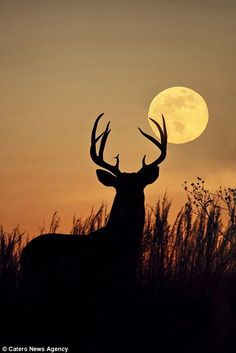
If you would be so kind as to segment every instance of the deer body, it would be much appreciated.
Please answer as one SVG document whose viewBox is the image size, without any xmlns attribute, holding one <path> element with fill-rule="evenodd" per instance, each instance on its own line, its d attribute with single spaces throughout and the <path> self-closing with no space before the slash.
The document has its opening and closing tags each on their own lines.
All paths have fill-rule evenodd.
<svg viewBox="0 0 236 353">
<path fill-rule="evenodd" d="M 134 181 L 136 173 L 129 174 L 123 172 L 127 185 L 126 189 L 117 190 L 111 210 L 109 219 L 106 226 L 88 235 L 50 234 L 41 235 L 33 239 L 25 248 L 22 254 L 21 262 L 26 276 L 31 280 L 34 277 L 39 278 L 39 275 L 51 276 L 58 272 L 61 278 L 68 277 L 67 272 L 72 276 L 71 280 L 77 280 L 83 281 L 82 277 L 86 276 L 91 279 L 99 273 L 102 275 L 105 268 L 110 269 L 112 275 L 116 266 L 120 277 L 125 275 L 122 269 L 127 272 L 127 268 L 134 273 L 134 268 L 138 255 L 139 245 L 141 241 L 143 230 L 145 214 L 144 201 L 144 192 L 142 188 L 137 192 Z M 101 170 L 97 173 L 100 181 L 103 181 L 104 176 L 110 178 L 107 172 Z"/>
<path fill-rule="evenodd" d="M 105 227 L 87 236 L 82 236 L 62 234 L 53 234 L 41 235 L 35 238 L 27 244 L 22 253 L 21 262 L 24 276 L 28 282 L 41 279 L 49 284 L 62 279 L 69 283 L 75 282 L 79 279 L 83 286 L 88 282 L 99 281 L 105 274 L 110 273 L 108 283 L 114 275 L 114 270 L 120 279 L 129 273 L 129 282 L 134 275 L 144 224 L 145 213 L 144 198 L 144 188 L 155 181 L 159 175 L 159 164 L 164 160 L 166 153 L 167 136 L 164 118 L 163 119 L 163 129 L 154 121 L 160 132 L 161 142 L 146 134 L 140 129 L 141 133 L 155 144 L 161 151 L 161 155 L 153 163 L 146 165 L 144 156 L 142 169 L 135 173 L 122 173 L 119 169 L 119 154 L 116 158 L 116 166 L 111 165 L 104 161 L 103 154 L 107 138 L 110 132 L 109 123 L 102 134 L 96 137 L 97 126 L 102 114 L 96 120 L 92 132 L 90 154 L 93 161 L 102 168 L 96 171 L 99 181 L 106 186 L 115 188 L 116 193 L 108 222 Z M 100 145 L 99 152 L 96 151 L 96 145 L 100 139 Z"/>
</svg>

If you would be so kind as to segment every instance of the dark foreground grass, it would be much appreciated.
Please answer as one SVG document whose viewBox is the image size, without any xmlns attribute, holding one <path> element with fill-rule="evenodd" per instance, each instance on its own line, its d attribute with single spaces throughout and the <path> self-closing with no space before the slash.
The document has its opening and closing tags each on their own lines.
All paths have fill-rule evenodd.
<svg viewBox="0 0 236 353">
<path fill-rule="evenodd" d="M 178 214 L 173 224 L 168 223 L 171 204 L 165 195 L 154 207 L 147 209 L 144 233 L 140 253 L 136 287 L 127 292 L 111 293 L 102 292 L 100 300 L 82 297 L 78 291 L 73 292 L 64 288 L 59 289 L 52 300 L 45 301 L 34 293 L 33 298 L 27 288 L 22 287 L 19 259 L 22 248 L 22 234 L 17 227 L 8 235 L 1 227 L 0 236 L 0 309 L 3 328 L 0 332 L 2 343 L 15 343 L 44 345 L 48 343 L 56 345 L 66 344 L 71 347 L 71 352 L 150 352 L 167 352 L 180 351 L 184 352 L 229 353 L 235 350 L 236 317 L 236 190 L 231 188 L 221 188 L 213 194 L 205 188 L 204 181 L 198 178 L 197 182 L 190 185 L 183 185 L 187 193 L 187 201 Z M 106 224 L 108 217 L 106 208 L 103 204 L 97 213 L 93 211 L 86 220 L 74 217 L 71 233 L 77 235 L 90 233 Z M 60 224 L 60 218 L 54 213 L 49 232 L 56 232 Z M 50 292 L 43 295 L 49 296 Z"/>
</svg>

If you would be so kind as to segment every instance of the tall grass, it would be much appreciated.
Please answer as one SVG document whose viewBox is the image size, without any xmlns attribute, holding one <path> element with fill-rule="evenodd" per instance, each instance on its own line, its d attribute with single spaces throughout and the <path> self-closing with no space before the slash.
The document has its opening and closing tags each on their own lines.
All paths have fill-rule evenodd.
<svg viewBox="0 0 236 353">
<path fill-rule="evenodd" d="M 96 213 L 92 207 L 92 209 L 89 216 L 84 220 L 80 217 L 73 216 L 73 223 L 71 231 L 71 234 L 78 235 L 87 235 L 105 226 L 107 223 L 109 216 L 109 214 L 107 210 L 107 206 L 103 203 L 98 210 Z"/>
<path fill-rule="evenodd" d="M 8 232 L 4 231 L 3 227 L 0 225 L 0 292 L 8 291 L 14 289 L 18 282 L 18 278 L 20 265 L 19 264 L 20 256 L 23 246 L 22 240 L 24 233 L 20 231 L 19 227 L 13 228 L 12 232 Z"/>
<path fill-rule="evenodd" d="M 185 183 L 184 188 L 187 193 L 188 200 L 179 212 L 174 222 L 171 226 L 168 219 L 171 205 L 166 196 L 157 202 L 156 206 L 148 210 L 147 213 L 142 246 L 142 256 L 140 264 L 141 277 L 145 283 L 149 288 L 160 290 L 167 286 L 173 287 L 174 290 L 179 286 L 189 294 L 204 291 L 211 291 L 221 284 L 222 278 L 236 272 L 236 190 L 229 188 L 220 189 L 214 194 L 205 188 L 203 179 L 198 178 L 197 183 L 192 183 L 190 187 Z"/>
</svg>

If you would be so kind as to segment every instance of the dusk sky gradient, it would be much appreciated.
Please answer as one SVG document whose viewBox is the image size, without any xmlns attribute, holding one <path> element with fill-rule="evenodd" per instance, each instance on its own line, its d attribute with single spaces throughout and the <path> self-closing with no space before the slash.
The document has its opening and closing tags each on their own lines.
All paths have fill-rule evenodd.
<svg viewBox="0 0 236 353">
<path fill-rule="evenodd" d="M 140 168 L 143 155 L 147 153 L 147 161 L 151 161 L 157 154 L 155 147 L 139 133 L 138 127 L 152 135 L 147 118 L 149 106 L 154 96 L 168 87 L 177 86 L 189 87 L 203 96 L 209 108 L 209 122 L 206 130 L 199 138 L 190 143 L 179 145 L 168 144 L 168 156 L 160 168 L 160 179 L 146 189 L 146 202 L 152 205 L 167 189 L 169 198 L 173 200 L 173 211 L 177 210 L 186 200 L 181 184 L 186 180 L 192 182 L 199 176 L 206 180 L 208 187 L 213 190 L 220 185 L 235 187 L 236 171 L 236 77 L 235 73 L 236 41 L 236 2 L 214 0 L 190 1 L 185 0 L 155 1 L 74 1 L 70 0 L 10 1 L 2 0 L 0 4 L 0 28 L 1 50 L 0 66 L 1 76 L 0 92 L 1 96 L 0 134 L 1 192 L 0 222 L 8 231 L 18 224 L 31 235 L 38 233 L 38 228 L 45 221 L 47 227 L 54 211 L 58 210 L 62 220 L 61 231 L 69 231 L 74 213 L 86 217 L 93 206 L 96 210 L 103 201 L 111 205 L 115 191 L 101 185 L 96 178 L 96 167 L 90 159 L 89 152 L 91 128 L 97 115 L 104 112 L 101 129 L 110 119 L 112 129 L 106 149 L 106 159 L 113 163 L 113 157 L 120 153 L 121 171 L 136 171 Z"/>
</svg>

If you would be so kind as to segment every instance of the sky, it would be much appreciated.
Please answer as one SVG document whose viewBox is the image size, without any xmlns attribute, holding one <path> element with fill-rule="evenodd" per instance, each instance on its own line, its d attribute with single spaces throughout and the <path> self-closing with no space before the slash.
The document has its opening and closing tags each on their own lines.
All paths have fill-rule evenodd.
<svg viewBox="0 0 236 353">
<path fill-rule="evenodd" d="M 207 128 L 199 138 L 186 144 L 177 145 L 169 144 L 167 157 L 160 167 L 160 176 L 157 182 L 146 189 L 146 203 L 152 205 L 167 191 L 175 212 L 187 200 L 181 184 L 186 180 L 192 182 L 199 176 L 204 179 L 211 190 L 215 190 L 219 185 L 235 187 L 236 127 L 236 77 L 235 73 L 236 39 L 236 1 L 214 0 L 125 1 L 91 1 L 55 0 L 27 1 L 1 0 L 0 5 L 0 43 L 1 48 L 0 67 L 0 101 L 1 105 L 0 120 L 0 191 L 1 195 L 0 222 L 6 230 L 10 230 L 19 224 L 21 229 L 32 235 L 36 235 L 43 224 L 47 227 L 54 212 L 58 211 L 62 221 L 61 231 L 70 231 L 74 213 L 86 218 L 92 207 L 97 208 L 104 202 L 110 207 L 115 191 L 98 183 L 95 172 L 97 168 L 91 160 L 89 154 L 91 130 L 95 119 L 101 112 L 105 113 L 101 123 L 101 132 L 107 121 L 111 121 L 112 130 L 106 148 L 106 160 L 112 163 L 113 157 L 120 153 L 121 170 L 130 172 L 140 170 L 143 155 L 147 154 L 147 162 L 156 157 L 156 148 L 138 132 L 138 127 L 152 134 L 147 118 L 150 103 L 158 93 L 169 87 L 178 86 L 188 87 L 199 93 L 206 101 L 209 112 L 209 122 Z"/>
</svg>

